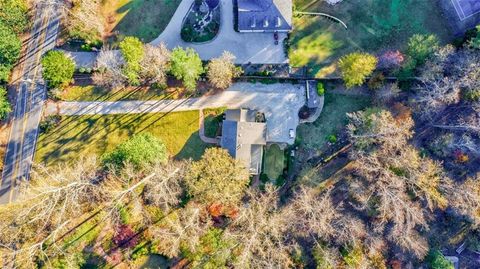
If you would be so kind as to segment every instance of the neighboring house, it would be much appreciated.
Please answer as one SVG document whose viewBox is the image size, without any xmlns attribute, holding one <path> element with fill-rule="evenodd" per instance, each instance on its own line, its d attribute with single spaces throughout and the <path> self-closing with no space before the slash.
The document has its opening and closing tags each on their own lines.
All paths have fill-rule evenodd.
<svg viewBox="0 0 480 269">
<path fill-rule="evenodd" d="M 266 144 L 266 123 L 255 121 L 257 112 L 253 110 L 243 109 L 235 109 L 225 111 L 225 119 L 222 126 L 222 135 L 220 143 L 221 147 L 228 150 L 230 155 L 244 164 L 249 170 L 250 174 L 256 175 L 260 174 L 261 170 L 263 154 L 263 148 Z"/>
<path fill-rule="evenodd" d="M 238 30 L 240 32 L 288 32 L 292 30 L 292 16 L 293 12 L 292 8 L 292 0 L 237 0 Z"/>
</svg>

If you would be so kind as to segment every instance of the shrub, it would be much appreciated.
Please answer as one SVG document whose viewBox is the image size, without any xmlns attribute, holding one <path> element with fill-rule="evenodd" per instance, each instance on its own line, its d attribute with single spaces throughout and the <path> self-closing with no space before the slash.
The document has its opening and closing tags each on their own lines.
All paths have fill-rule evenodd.
<svg viewBox="0 0 480 269">
<path fill-rule="evenodd" d="M 358 86 L 363 84 L 368 76 L 374 71 L 377 64 L 377 59 L 375 56 L 365 53 L 353 53 L 343 56 L 339 61 L 339 67 L 341 71 L 343 80 L 344 80 L 347 88 L 351 88 L 354 86 Z"/>
<path fill-rule="evenodd" d="M 439 43 L 438 38 L 434 35 L 428 35 L 414 34 L 409 40 L 406 54 L 413 60 L 416 62 L 416 66 L 423 65 L 429 56 L 431 56 L 439 47 Z"/>
<path fill-rule="evenodd" d="M 157 162 L 166 163 L 168 157 L 166 148 L 163 141 L 148 133 L 135 135 L 127 141 L 120 144 L 111 152 L 108 153 L 103 156 L 103 163 L 107 166 L 113 166 L 117 168 L 121 168 L 127 163 L 134 165 L 137 169 L 142 168 L 146 165 Z"/>
<path fill-rule="evenodd" d="M 327 136 L 327 141 L 331 143 L 336 143 L 337 141 L 337 136 L 335 134 L 331 134 Z"/>
<path fill-rule="evenodd" d="M 145 54 L 143 44 L 137 37 L 131 37 L 129 36 L 124 39 L 119 45 L 120 50 L 124 59 L 126 63 L 123 68 L 123 72 L 128 79 L 129 83 L 132 85 L 137 85 L 140 83 L 139 78 L 139 74 L 141 70 L 140 62 L 141 62 Z"/>
<path fill-rule="evenodd" d="M 377 90 L 381 88 L 384 84 L 385 80 L 385 76 L 380 72 L 376 73 L 369 79 L 369 80 L 367 84 L 368 88 L 373 90 Z"/>
<path fill-rule="evenodd" d="M 318 82 L 316 87 L 317 93 L 319 96 L 323 96 L 325 93 L 325 88 L 323 83 L 319 82 Z"/>
<path fill-rule="evenodd" d="M 45 120 L 41 121 L 39 125 L 40 132 L 44 133 L 48 133 L 49 132 L 56 126 L 57 126 L 61 119 L 61 116 L 57 115 L 46 116 Z"/>
<path fill-rule="evenodd" d="M 426 261 L 429 265 L 431 269 L 454 269 L 454 267 L 452 263 L 446 259 L 442 253 L 440 251 L 436 250 L 431 250 L 426 258 Z"/>
<path fill-rule="evenodd" d="M 348 246 L 341 249 L 341 254 L 346 265 L 350 268 L 358 268 L 360 264 L 361 264 L 365 257 L 364 256 L 363 250 L 361 246 L 357 244 L 356 244 L 352 246 Z"/>
<path fill-rule="evenodd" d="M 473 90 L 467 90 L 463 92 L 463 97 L 466 101 L 475 102 L 479 101 L 480 99 L 480 89 L 475 89 Z"/>
<path fill-rule="evenodd" d="M 379 58 L 377 69 L 388 70 L 399 68 L 404 61 L 405 57 L 401 52 L 397 50 L 398 51 L 388 51 L 382 54 Z"/>
<path fill-rule="evenodd" d="M 7 92 L 5 88 L 4 87 L 0 87 L 0 120 L 4 120 L 11 111 L 12 111 L 10 102 L 9 101 L 7 97 Z"/>
<path fill-rule="evenodd" d="M 191 48 L 184 49 L 180 47 L 178 47 L 172 50 L 171 57 L 171 65 L 170 72 L 178 79 L 182 80 L 185 87 L 189 90 L 194 90 L 196 87 L 196 82 L 204 72 L 202 61 L 199 56 L 197 52 Z"/>
<path fill-rule="evenodd" d="M 128 225 L 121 225 L 116 228 L 115 234 L 112 240 L 115 245 L 122 248 L 131 248 L 136 246 L 138 242 L 138 237 L 131 227 Z"/>
<path fill-rule="evenodd" d="M 69 84 L 72 80 L 75 69 L 75 64 L 71 58 L 70 58 L 64 53 L 60 51 L 49 51 L 42 59 L 41 63 L 43 68 L 43 77 L 47 82 L 49 87 L 54 88 L 63 87 Z"/>
</svg>

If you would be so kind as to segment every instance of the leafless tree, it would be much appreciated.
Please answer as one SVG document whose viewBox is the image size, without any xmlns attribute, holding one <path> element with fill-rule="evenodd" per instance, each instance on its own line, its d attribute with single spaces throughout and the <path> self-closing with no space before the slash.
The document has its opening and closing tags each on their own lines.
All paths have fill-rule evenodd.
<svg viewBox="0 0 480 269">
<path fill-rule="evenodd" d="M 146 82 L 151 83 L 156 83 L 161 85 L 165 85 L 167 76 L 166 73 L 169 67 L 170 52 L 164 44 L 160 43 L 158 46 L 148 45 L 150 44 L 145 45 L 145 54 L 140 64 L 142 68 L 141 72 L 141 76 Z"/>
<path fill-rule="evenodd" d="M 199 243 L 200 238 L 212 224 L 207 212 L 206 212 L 205 208 L 193 203 L 189 203 L 186 207 L 180 210 L 175 210 L 168 214 L 161 222 L 150 228 L 150 233 L 154 240 L 158 241 L 159 252 L 169 257 L 175 257 L 179 255 L 182 246 L 194 252 Z"/>
<path fill-rule="evenodd" d="M 444 208 L 449 204 L 445 195 L 451 187 L 451 182 L 445 175 L 439 164 L 425 157 L 421 157 L 417 150 L 407 142 L 411 135 L 412 120 L 399 122 L 387 111 L 377 111 L 372 114 L 368 112 L 350 114 L 349 134 L 355 146 L 350 157 L 355 161 L 355 173 L 351 192 L 355 201 L 360 205 L 359 210 L 372 210 L 377 212 L 375 225 L 377 230 L 382 230 L 387 224 L 392 223 L 393 227 L 389 230 L 390 238 L 395 238 L 401 234 L 405 237 L 400 241 L 396 240 L 398 245 L 418 255 L 426 254 L 422 242 L 418 237 L 417 228 L 428 229 L 426 209 Z M 418 198 L 425 203 L 425 205 L 409 197 L 413 193 Z"/>
<path fill-rule="evenodd" d="M 291 247 L 287 239 L 287 233 L 290 222 L 292 212 L 287 208 L 281 209 L 278 204 L 279 199 L 277 190 L 272 186 L 267 186 L 264 193 L 252 190 L 247 190 L 247 202 L 240 210 L 238 217 L 232 221 L 225 233 L 236 241 L 240 243 L 237 250 L 238 255 L 234 262 L 235 268 L 287 268 L 293 266 L 290 255 Z"/>
<path fill-rule="evenodd" d="M 457 184 L 456 188 L 452 191 L 451 200 L 452 207 L 456 209 L 459 213 L 465 216 L 470 219 L 477 228 L 480 226 L 480 173 L 475 176 L 477 177 L 467 179 L 465 182 Z"/>
<path fill-rule="evenodd" d="M 47 169 L 33 174 L 32 179 L 28 185 L 23 186 L 20 196 L 16 202 L 0 208 L 2 215 L 2 222 L 0 222 L 0 242 L 3 252 L 9 255 L 19 267 L 28 267 L 34 264 L 35 257 L 44 255 L 48 256 L 62 251 L 55 244 L 56 240 L 62 236 L 70 227 L 75 217 L 80 215 L 97 202 L 110 198 L 94 182 L 98 179 L 96 162 L 92 159 L 81 160 L 75 167 L 64 167 L 52 175 Z"/>
<path fill-rule="evenodd" d="M 226 89 L 232 84 L 232 80 L 237 77 L 241 74 L 241 69 L 237 68 L 234 63 L 235 57 L 231 52 L 225 51 L 220 57 L 211 59 L 207 67 L 207 75 L 209 80 L 212 85 L 218 88 L 222 89 Z"/>
<path fill-rule="evenodd" d="M 295 221 L 291 221 L 295 226 L 294 230 L 300 233 L 304 233 L 304 236 L 312 236 L 316 240 L 323 240 L 328 241 L 332 235 L 336 233 L 335 227 L 332 224 L 333 220 L 339 217 L 334 205 L 332 203 L 329 190 L 320 194 L 316 193 L 314 189 L 309 189 L 302 187 L 297 192 L 292 202 L 291 200 L 292 211 L 295 212 Z"/>
<path fill-rule="evenodd" d="M 105 32 L 105 26 L 101 12 L 101 7 L 102 3 L 101 0 L 73 0 L 73 7 L 66 12 L 67 16 L 65 20 L 66 28 L 72 33 L 79 32 L 88 33 L 101 40 Z"/>
<path fill-rule="evenodd" d="M 110 88 L 121 88 L 125 86 L 127 81 L 127 78 L 122 71 L 123 67 L 125 63 L 119 51 L 112 50 L 107 47 L 103 47 L 98 55 L 97 60 L 96 66 L 98 71 L 94 73 L 93 78 L 94 83 L 98 85 Z"/>
</svg>

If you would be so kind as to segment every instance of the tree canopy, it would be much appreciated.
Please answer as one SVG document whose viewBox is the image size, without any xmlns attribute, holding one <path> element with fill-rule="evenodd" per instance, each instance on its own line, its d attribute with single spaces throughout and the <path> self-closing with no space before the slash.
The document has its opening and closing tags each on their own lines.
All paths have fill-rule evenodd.
<svg viewBox="0 0 480 269">
<path fill-rule="evenodd" d="M 128 79 L 129 83 L 133 85 L 138 85 L 140 82 L 139 78 L 139 74 L 141 70 L 141 66 L 140 64 L 145 54 L 143 43 L 136 37 L 126 37 L 119 45 L 121 52 L 126 64 L 124 65 L 123 70 L 124 73 Z"/>
<path fill-rule="evenodd" d="M 149 133 L 144 133 L 135 135 L 128 140 L 120 144 L 112 151 L 103 155 L 103 161 L 106 166 L 112 165 L 118 168 L 122 167 L 128 163 L 133 165 L 137 168 L 141 168 L 149 164 L 158 162 L 161 163 L 166 163 L 168 159 L 167 149 L 163 141 Z"/>
<path fill-rule="evenodd" d="M 225 89 L 229 87 L 232 83 L 233 78 L 238 77 L 241 73 L 241 68 L 237 68 L 234 63 L 235 57 L 232 53 L 225 51 L 220 57 L 211 59 L 207 66 L 207 75 L 209 80 L 212 85 L 216 87 L 221 89 Z"/>
<path fill-rule="evenodd" d="M 20 55 L 21 47 L 21 41 L 12 28 L 8 26 L 0 19 L 0 81 L 7 81 L 10 71 L 14 64 L 18 59 Z"/>
<path fill-rule="evenodd" d="M 365 81 L 367 76 L 369 76 L 375 70 L 377 62 L 377 58 L 375 56 L 365 53 L 356 52 L 343 56 L 339 61 L 339 66 L 341 71 L 342 77 L 348 89 L 350 87 L 362 85 Z"/>
<path fill-rule="evenodd" d="M 11 111 L 11 105 L 7 97 L 7 92 L 5 88 L 4 87 L 0 87 L 0 120 L 2 120 L 6 118 L 9 112 L 10 113 Z"/>
<path fill-rule="evenodd" d="M 199 161 L 192 163 L 188 170 L 185 178 L 187 191 L 195 200 L 208 205 L 215 203 L 226 205 L 236 204 L 241 198 L 248 184 L 249 178 L 247 169 L 230 156 L 226 150 L 218 148 L 211 148 L 206 150 L 203 156 Z"/>
<path fill-rule="evenodd" d="M 0 0 L 0 22 L 6 25 L 12 29 L 15 33 L 20 34 L 25 30 L 28 25 L 28 7 L 26 1 L 22 0 Z"/>
<path fill-rule="evenodd" d="M 171 66 L 170 71 L 177 79 L 181 79 L 183 82 L 185 87 L 190 90 L 194 90 L 196 87 L 196 82 L 200 77 L 200 75 L 204 73 L 204 69 L 200 57 L 197 52 L 191 48 L 184 49 L 180 47 L 178 47 L 172 50 L 171 57 Z"/>
<path fill-rule="evenodd" d="M 42 59 L 41 63 L 43 68 L 43 77 L 48 83 L 49 87 L 53 88 L 62 87 L 68 85 L 72 80 L 75 69 L 75 62 L 64 53 L 60 51 L 49 51 Z"/>
</svg>

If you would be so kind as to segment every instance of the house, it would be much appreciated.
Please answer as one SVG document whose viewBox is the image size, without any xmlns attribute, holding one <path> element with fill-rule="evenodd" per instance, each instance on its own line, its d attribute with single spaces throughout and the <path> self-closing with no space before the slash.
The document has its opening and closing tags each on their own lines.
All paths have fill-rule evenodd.
<svg viewBox="0 0 480 269">
<path fill-rule="evenodd" d="M 238 32 L 288 32 L 292 30 L 292 17 L 293 11 L 292 0 L 237 0 Z"/>
<path fill-rule="evenodd" d="M 250 174 L 256 175 L 260 174 L 261 170 L 263 154 L 263 148 L 266 144 L 266 123 L 262 122 L 256 122 L 257 111 L 246 109 L 234 109 L 225 111 L 225 119 L 222 126 L 222 134 L 220 143 L 221 147 L 227 150 L 232 157 L 238 160 L 246 166 L 249 170 Z"/>
</svg>

